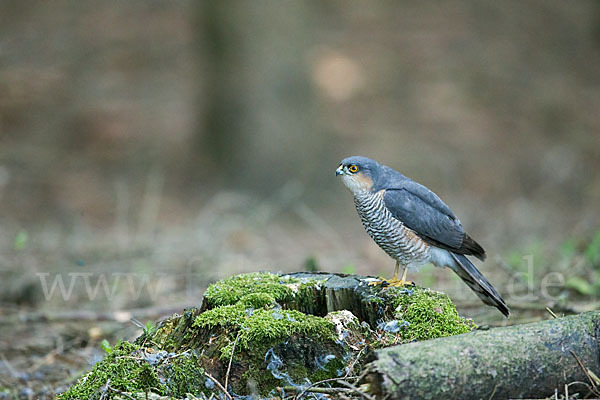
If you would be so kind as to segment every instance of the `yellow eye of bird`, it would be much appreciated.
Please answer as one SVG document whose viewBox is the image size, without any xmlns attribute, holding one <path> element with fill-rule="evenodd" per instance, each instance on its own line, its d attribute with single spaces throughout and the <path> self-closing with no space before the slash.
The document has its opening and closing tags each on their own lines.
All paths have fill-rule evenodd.
<svg viewBox="0 0 600 400">
<path fill-rule="evenodd" d="M 355 165 L 350 165 L 349 168 L 348 168 L 351 173 L 356 173 L 358 171 L 358 167 Z"/>
</svg>

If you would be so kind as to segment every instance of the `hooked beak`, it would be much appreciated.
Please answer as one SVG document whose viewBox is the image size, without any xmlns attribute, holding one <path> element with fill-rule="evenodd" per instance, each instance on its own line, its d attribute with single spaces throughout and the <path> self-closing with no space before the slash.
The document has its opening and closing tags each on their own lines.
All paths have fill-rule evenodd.
<svg viewBox="0 0 600 400">
<path fill-rule="evenodd" d="M 336 172 L 335 170 L 336 176 L 341 175 L 343 175 L 344 174 L 343 167 L 341 164 L 336 170 Z"/>
</svg>

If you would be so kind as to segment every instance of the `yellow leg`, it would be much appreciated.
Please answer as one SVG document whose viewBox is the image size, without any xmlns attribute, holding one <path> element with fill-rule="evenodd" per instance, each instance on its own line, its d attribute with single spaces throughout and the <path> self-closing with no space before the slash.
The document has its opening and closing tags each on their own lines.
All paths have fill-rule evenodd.
<svg viewBox="0 0 600 400">
<path fill-rule="evenodd" d="M 398 280 L 399 265 L 399 261 L 396 261 L 394 274 L 391 280 Z M 406 267 L 404 271 L 403 280 L 405 277 L 406 271 Z"/>
<path fill-rule="evenodd" d="M 390 286 L 395 286 L 399 287 L 409 285 L 413 285 L 413 282 L 406 280 L 408 268 L 405 266 L 403 266 L 403 271 L 402 278 L 398 280 L 399 268 L 399 261 L 396 261 L 395 270 L 394 274 L 392 278 L 388 280 L 383 278 L 379 281 L 373 282 L 370 284 L 374 285 L 381 284 L 385 282 Z"/>
<path fill-rule="evenodd" d="M 402 276 L 401 280 L 402 282 L 406 282 L 413 283 L 411 282 L 406 280 L 408 268 L 406 267 L 404 267 L 403 275 Z"/>
</svg>

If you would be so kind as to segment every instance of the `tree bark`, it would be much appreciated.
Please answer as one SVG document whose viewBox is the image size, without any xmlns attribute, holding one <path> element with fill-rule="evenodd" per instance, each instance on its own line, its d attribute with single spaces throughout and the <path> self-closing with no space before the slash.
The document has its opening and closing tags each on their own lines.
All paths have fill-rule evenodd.
<svg viewBox="0 0 600 400">
<path fill-rule="evenodd" d="M 589 312 L 583 314 L 534 323 L 500 328 L 390 347 L 374 352 L 374 359 L 368 366 L 369 372 L 364 380 L 369 383 L 370 390 L 377 398 L 402 399 L 418 398 L 423 399 L 455 398 L 468 399 L 511 398 L 540 398 L 552 395 L 557 387 L 562 393 L 565 384 L 577 381 L 590 383 L 577 359 L 587 368 L 598 373 L 600 369 L 600 352 L 598 342 L 600 331 L 600 312 Z M 575 392 L 575 387 L 568 392 Z"/>
</svg>

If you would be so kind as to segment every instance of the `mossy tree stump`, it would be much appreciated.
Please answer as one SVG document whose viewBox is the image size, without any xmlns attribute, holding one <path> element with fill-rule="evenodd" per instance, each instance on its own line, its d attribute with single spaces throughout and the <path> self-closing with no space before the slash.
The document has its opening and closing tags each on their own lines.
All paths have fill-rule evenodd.
<svg viewBox="0 0 600 400">
<path fill-rule="evenodd" d="M 261 396 L 280 395 L 281 386 L 303 388 L 320 380 L 348 376 L 358 372 L 369 349 L 468 332 L 475 327 L 472 321 L 459 316 L 449 298 L 441 293 L 417 287 L 396 288 L 370 284 L 375 279 L 351 275 L 298 273 L 283 275 L 264 273 L 252 273 L 232 277 L 212 285 L 207 289 L 201 308 L 192 308 L 166 319 L 149 329 L 132 344 L 126 343 L 116 346 L 116 353 L 99 363 L 61 398 L 111 398 L 123 393 L 151 392 L 178 398 L 186 397 L 186 393 L 201 397 L 221 394 L 225 387 L 229 395 L 257 394 Z"/>
</svg>

